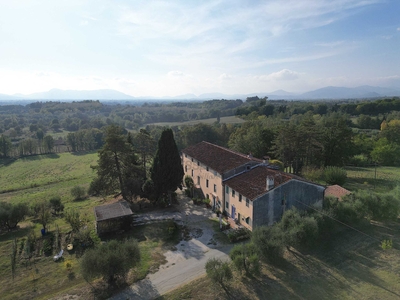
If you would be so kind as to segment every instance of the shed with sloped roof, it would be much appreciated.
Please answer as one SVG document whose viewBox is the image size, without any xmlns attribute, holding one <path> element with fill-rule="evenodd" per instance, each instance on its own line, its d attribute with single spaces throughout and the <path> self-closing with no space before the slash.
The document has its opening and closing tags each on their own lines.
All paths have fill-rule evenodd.
<svg viewBox="0 0 400 300">
<path fill-rule="evenodd" d="M 124 200 L 107 205 L 97 206 L 94 208 L 96 223 L 96 232 L 100 235 L 106 233 L 113 232 L 130 228 L 132 221 L 133 217 L 133 213 L 128 202 Z"/>
</svg>

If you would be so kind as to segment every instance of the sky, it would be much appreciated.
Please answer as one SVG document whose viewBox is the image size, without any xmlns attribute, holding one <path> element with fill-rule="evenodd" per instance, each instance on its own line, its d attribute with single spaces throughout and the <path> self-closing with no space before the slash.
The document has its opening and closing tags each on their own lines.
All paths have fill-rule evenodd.
<svg viewBox="0 0 400 300">
<path fill-rule="evenodd" d="M 327 86 L 339 86 L 352 87 L 363 85 L 400 88 L 400 0 L 223 0 L 142 1 L 92 0 L 48 0 L 0 0 L 0 93 L 11 95 L 18 93 L 27 94 L 46 91 L 53 88 L 79 90 L 114 89 L 133 96 L 170 96 L 211 93 L 244 94 L 282 90 L 299 93 Z"/>
</svg>

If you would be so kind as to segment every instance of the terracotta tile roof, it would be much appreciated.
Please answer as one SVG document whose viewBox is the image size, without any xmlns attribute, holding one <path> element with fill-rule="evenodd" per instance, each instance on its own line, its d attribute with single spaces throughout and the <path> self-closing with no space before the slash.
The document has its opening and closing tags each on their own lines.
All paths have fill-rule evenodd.
<svg viewBox="0 0 400 300">
<path fill-rule="evenodd" d="M 102 221 L 110 219 L 133 215 L 133 213 L 127 201 L 123 200 L 124 201 L 120 201 L 110 204 L 106 205 L 98 206 L 94 208 L 95 213 L 96 221 Z"/>
<path fill-rule="evenodd" d="M 342 197 L 351 193 L 350 191 L 338 185 L 332 185 L 327 187 L 325 191 L 325 196 L 331 196 L 341 200 Z"/>
<path fill-rule="evenodd" d="M 262 162 L 262 160 L 257 159 L 226 148 L 203 141 L 199 143 L 182 150 L 183 153 L 188 155 L 199 161 L 214 170 L 222 174 L 228 171 L 245 164 L 251 161 Z"/>
<path fill-rule="evenodd" d="M 250 170 L 231 178 L 226 180 L 224 183 L 237 192 L 241 194 L 245 197 L 251 200 L 255 199 L 259 196 L 266 193 L 266 179 L 268 176 L 274 178 L 274 188 L 294 178 L 299 179 L 299 177 L 291 174 L 286 173 L 276 170 L 271 169 L 266 166 L 259 165 L 255 167 Z"/>
</svg>

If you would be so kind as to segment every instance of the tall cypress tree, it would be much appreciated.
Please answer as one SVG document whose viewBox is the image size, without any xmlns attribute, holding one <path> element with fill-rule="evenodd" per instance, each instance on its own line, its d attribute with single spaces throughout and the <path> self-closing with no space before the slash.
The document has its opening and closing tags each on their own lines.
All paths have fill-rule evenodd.
<svg viewBox="0 0 400 300">
<path fill-rule="evenodd" d="M 158 142 L 158 148 L 153 161 L 153 165 L 151 169 L 151 178 L 154 184 L 156 197 L 158 198 L 164 194 L 168 193 L 169 195 L 181 185 L 184 173 L 180 157 L 174 138 L 173 133 L 171 129 L 164 129 Z"/>
</svg>

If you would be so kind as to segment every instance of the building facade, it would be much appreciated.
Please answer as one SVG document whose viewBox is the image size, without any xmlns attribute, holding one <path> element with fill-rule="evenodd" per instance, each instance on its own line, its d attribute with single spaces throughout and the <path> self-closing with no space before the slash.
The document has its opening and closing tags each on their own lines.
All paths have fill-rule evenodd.
<svg viewBox="0 0 400 300">
<path fill-rule="evenodd" d="M 242 154 L 223 147 L 206 142 L 202 142 L 182 150 L 182 163 L 184 167 L 185 175 L 191 176 L 197 188 L 201 189 L 205 197 L 211 199 L 211 205 L 215 210 L 219 210 L 249 229 L 257 226 L 270 225 L 279 220 L 285 210 L 294 207 L 303 210 L 316 206 L 322 207 L 325 187 L 308 181 L 300 177 L 287 173 L 279 171 L 265 161 L 254 158 L 250 155 Z"/>
</svg>

